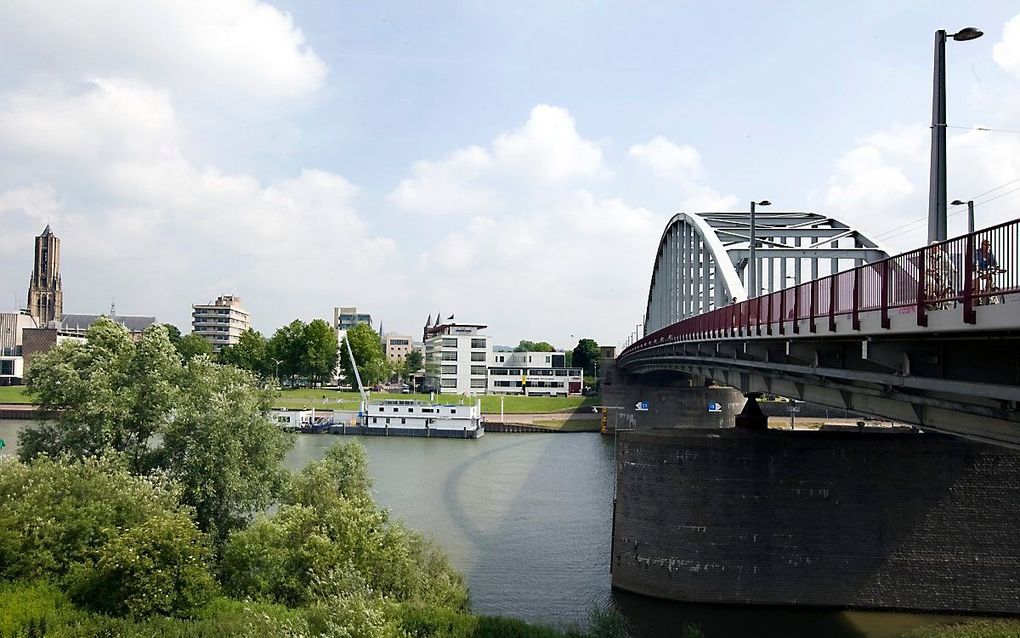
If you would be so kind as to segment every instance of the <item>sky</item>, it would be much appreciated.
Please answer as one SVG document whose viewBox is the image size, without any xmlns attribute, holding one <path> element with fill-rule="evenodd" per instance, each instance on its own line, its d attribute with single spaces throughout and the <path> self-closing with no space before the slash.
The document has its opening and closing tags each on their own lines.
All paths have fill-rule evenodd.
<svg viewBox="0 0 1020 638">
<path fill-rule="evenodd" d="M 4 0 L 0 5 L 0 311 L 25 307 L 34 238 L 48 223 L 61 239 L 65 313 L 136 313 L 189 328 L 191 306 L 229 293 L 242 297 L 256 328 L 266 334 L 295 319 L 332 318 L 332 307 L 355 305 L 387 330 L 418 336 L 428 315 L 486 324 L 496 344 L 543 340 L 568 349 L 581 337 L 621 344 L 642 318 L 659 236 L 675 212 L 746 209 L 752 199 L 769 199 L 777 210 L 807 210 L 838 216 L 896 253 L 925 243 L 934 31 L 975 25 L 986 32 L 980 40 L 947 43 L 948 124 L 948 199 L 975 199 L 978 227 L 1020 218 L 1020 11 L 1004 2 L 721 2 L 554 0 L 342 3 L 336 0 Z M 949 217 L 949 236 L 965 232 L 965 213 Z"/>
</svg>

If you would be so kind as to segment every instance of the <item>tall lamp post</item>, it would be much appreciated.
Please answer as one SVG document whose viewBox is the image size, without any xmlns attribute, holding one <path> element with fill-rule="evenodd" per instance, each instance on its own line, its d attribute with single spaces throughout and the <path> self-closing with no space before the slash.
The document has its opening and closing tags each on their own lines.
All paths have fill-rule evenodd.
<svg viewBox="0 0 1020 638">
<path fill-rule="evenodd" d="M 758 296 L 757 268 L 756 255 L 756 206 L 768 206 L 772 203 L 767 200 L 762 200 L 758 202 L 751 201 L 750 206 L 750 223 L 749 242 L 750 250 L 748 266 L 749 271 L 745 281 L 745 287 L 749 294 L 749 298 Z"/>
<path fill-rule="evenodd" d="M 931 134 L 932 132 L 930 178 L 928 236 L 928 243 L 947 240 L 946 152 L 946 111 L 945 68 L 945 46 L 947 35 L 946 30 L 938 30 L 935 34 L 934 63 L 934 80 Z M 966 41 L 976 39 L 983 35 L 982 31 L 974 27 L 965 27 L 956 33 L 948 36 L 957 41 Z"/>
<path fill-rule="evenodd" d="M 951 202 L 951 205 L 957 206 L 966 204 L 968 208 L 968 220 L 967 233 L 971 234 L 975 231 L 974 208 L 974 201 L 969 199 L 966 203 L 958 199 Z"/>
</svg>

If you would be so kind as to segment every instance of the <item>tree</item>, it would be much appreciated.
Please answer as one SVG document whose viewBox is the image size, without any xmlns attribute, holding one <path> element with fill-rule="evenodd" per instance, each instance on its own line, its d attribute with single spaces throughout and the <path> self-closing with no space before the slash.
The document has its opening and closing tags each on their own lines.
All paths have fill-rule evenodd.
<svg viewBox="0 0 1020 638">
<path fill-rule="evenodd" d="M 347 336 L 363 385 L 372 386 L 385 380 L 390 375 L 390 368 L 384 355 L 378 334 L 368 324 L 358 324 L 347 330 Z M 341 343 L 340 348 L 340 364 L 347 382 L 353 385 L 356 384 L 354 370 L 345 344 Z"/>
<path fill-rule="evenodd" d="M 304 349 L 303 370 L 315 383 L 316 379 L 320 383 L 333 376 L 337 366 L 339 354 L 337 336 L 335 329 L 322 319 L 315 319 L 304 328 L 303 341 Z"/>
<path fill-rule="evenodd" d="M 275 394 L 259 386 L 251 373 L 229 366 L 218 365 L 205 358 L 196 358 L 189 362 L 180 378 L 181 396 L 172 419 L 165 428 L 160 452 L 160 466 L 183 487 L 182 501 L 195 509 L 195 516 L 200 528 L 223 540 L 231 530 L 243 526 L 251 512 L 265 509 L 285 485 L 286 473 L 281 463 L 292 442 L 267 416 Z"/>
<path fill-rule="evenodd" d="M 527 340 L 521 340 L 519 344 L 514 348 L 514 352 L 555 352 L 555 348 L 546 341 L 534 342 Z"/>
<path fill-rule="evenodd" d="M 182 334 L 179 328 L 172 324 L 166 323 L 161 324 L 166 328 L 170 342 L 176 348 L 182 337 Z"/>
<path fill-rule="evenodd" d="M 593 339 L 585 338 L 581 338 L 575 347 L 572 354 L 572 365 L 583 369 L 585 375 L 595 376 L 595 369 L 600 356 L 599 346 Z"/>
<path fill-rule="evenodd" d="M 259 332 L 249 328 L 241 333 L 238 343 L 226 346 L 221 350 L 219 360 L 223 362 L 248 371 L 261 376 L 269 376 L 274 372 L 276 363 L 269 361 L 268 343 L 265 337 Z"/>
<path fill-rule="evenodd" d="M 76 458 L 101 456 L 111 451 L 126 453 L 135 472 L 142 472 L 146 467 L 150 437 L 164 428 L 178 399 L 177 379 L 181 371 L 181 363 L 169 340 L 166 328 L 160 325 L 149 326 L 136 345 L 124 327 L 103 317 L 88 328 L 85 343 L 64 342 L 38 357 L 26 377 L 26 385 L 41 409 L 58 414 L 55 421 L 46 421 L 26 429 L 20 437 L 19 454 L 25 461 L 46 452 L 52 456 L 68 454 Z"/>
<path fill-rule="evenodd" d="M 280 463 L 291 441 L 267 418 L 273 397 L 249 372 L 213 363 L 208 357 L 194 357 L 184 368 L 172 348 L 164 326 L 150 326 L 136 345 L 124 328 L 104 318 L 93 324 L 86 333 L 86 343 L 63 343 L 37 359 L 28 376 L 29 389 L 41 407 L 58 412 L 57 419 L 24 429 L 19 440 L 19 456 L 27 461 L 45 453 L 54 457 L 65 455 L 75 458 L 123 457 L 136 475 L 159 469 L 181 483 L 183 502 L 194 508 L 200 528 L 222 536 L 242 523 L 250 512 L 265 508 L 283 486 L 285 474 Z"/>
<path fill-rule="evenodd" d="M 197 334 L 192 333 L 182 337 L 177 345 L 177 349 L 183 362 L 186 363 L 195 357 L 202 355 L 213 355 L 213 348 L 209 341 Z"/>
<path fill-rule="evenodd" d="M 306 350 L 305 341 L 305 324 L 301 321 L 296 319 L 290 323 L 278 329 L 269 340 L 267 346 L 269 357 L 273 360 L 274 366 L 282 377 L 289 377 L 293 380 L 296 376 L 302 372 L 302 358 Z M 280 361 L 279 366 L 274 363 Z"/>
<path fill-rule="evenodd" d="M 412 349 L 406 356 L 404 360 L 405 364 L 405 368 L 408 375 L 413 375 L 422 369 L 424 364 L 422 352 L 416 349 Z"/>
</svg>

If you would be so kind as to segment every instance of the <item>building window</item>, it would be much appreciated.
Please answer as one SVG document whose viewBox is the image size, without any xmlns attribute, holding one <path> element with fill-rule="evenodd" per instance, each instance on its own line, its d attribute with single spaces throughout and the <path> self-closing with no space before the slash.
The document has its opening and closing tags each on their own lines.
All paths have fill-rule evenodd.
<svg viewBox="0 0 1020 638">
<path fill-rule="evenodd" d="M 406 423 L 406 419 L 405 418 L 401 418 L 401 423 L 402 425 Z"/>
<path fill-rule="evenodd" d="M 442 365 L 441 368 L 441 374 L 446 375 L 457 375 L 457 365 Z"/>
<path fill-rule="evenodd" d="M 471 349 L 487 349 L 487 340 L 483 338 L 479 339 L 480 338 L 471 338 Z"/>
<path fill-rule="evenodd" d="M 471 388 L 486 388 L 486 379 L 471 379 Z"/>
<path fill-rule="evenodd" d="M 455 351 L 451 352 L 447 352 L 443 351 L 442 354 L 442 361 L 458 361 L 458 353 Z"/>
<path fill-rule="evenodd" d="M 471 365 L 471 375 L 486 375 L 486 367 L 483 365 L 480 366 L 476 365 Z"/>
<path fill-rule="evenodd" d="M 452 388 L 456 387 L 457 383 L 457 379 L 445 378 L 440 379 L 440 387 L 447 388 Z"/>
<path fill-rule="evenodd" d="M 545 361 L 546 363 L 550 363 L 551 361 L 551 357 L 550 355 L 546 355 L 545 357 Z"/>
<path fill-rule="evenodd" d="M 458 344 L 456 338 L 444 338 L 442 341 L 442 348 L 456 348 Z"/>
<path fill-rule="evenodd" d="M 484 362 L 486 359 L 486 352 L 471 352 L 471 361 L 480 361 Z"/>
</svg>

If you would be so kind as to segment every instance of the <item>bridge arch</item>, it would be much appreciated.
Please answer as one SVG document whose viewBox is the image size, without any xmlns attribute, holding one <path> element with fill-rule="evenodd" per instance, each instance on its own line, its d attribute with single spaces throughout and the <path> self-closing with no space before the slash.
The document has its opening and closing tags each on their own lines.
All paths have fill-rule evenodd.
<svg viewBox="0 0 1020 638">
<path fill-rule="evenodd" d="M 721 212 L 677 213 L 670 220 L 662 234 L 655 257 L 644 319 L 644 333 L 649 334 L 674 323 L 726 305 L 888 257 L 886 251 L 859 231 L 834 217 L 808 212 L 759 211 L 755 215 L 755 264 L 750 263 L 750 212 Z M 757 269 L 757 280 L 762 287 L 755 295 L 747 289 L 747 276 L 752 267 Z"/>
</svg>

